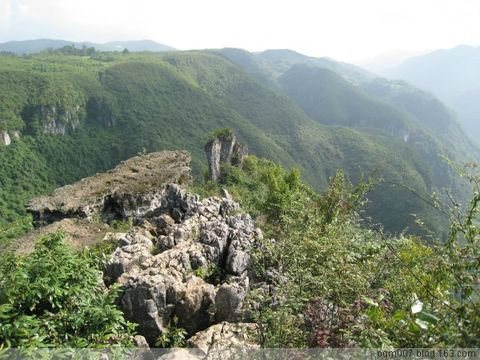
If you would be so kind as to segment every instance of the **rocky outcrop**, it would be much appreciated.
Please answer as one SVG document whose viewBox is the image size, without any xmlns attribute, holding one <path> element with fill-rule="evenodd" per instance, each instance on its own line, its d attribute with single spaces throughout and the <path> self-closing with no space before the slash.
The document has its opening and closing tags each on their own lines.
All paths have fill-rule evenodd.
<svg viewBox="0 0 480 360">
<path fill-rule="evenodd" d="M 1 131 L 0 134 L 0 141 L 3 145 L 7 146 L 11 144 L 11 139 L 7 131 Z"/>
<path fill-rule="evenodd" d="M 20 131 L 16 130 L 14 130 L 10 132 L 10 133 L 6 131 L 0 131 L 0 144 L 7 146 L 9 146 L 12 142 L 12 140 L 19 140 L 20 138 Z"/>
<path fill-rule="evenodd" d="M 65 135 L 69 129 L 74 130 L 78 127 L 80 123 L 81 113 L 81 108 L 79 104 L 70 109 L 61 109 L 56 106 L 52 105 L 47 106 L 41 106 L 38 111 L 40 115 L 42 125 L 42 129 L 44 133 L 57 135 Z"/>
<path fill-rule="evenodd" d="M 118 245 L 104 269 L 103 280 L 105 286 L 120 286 L 118 304 L 128 319 L 138 324 L 139 337 L 135 341 L 143 347 L 154 346 L 161 335 L 168 335 L 173 327 L 183 328 L 190 339 L 189 345 L 197 348 L 197 355 L 225 345 L 243 344 L 243 329 L 251 329 L 253 325 L 243 323 L 251 320 L 246 304 L 247 295 L 252 287 L 251 254 L 263 236 L 249 215 L 241 212 L 240 207 L 225 189 L 220 197 L 201 198 L 182 187 L 190 181 L 190 155 L 183 151 L 166 151 L 136 157 L 124 162 L 109 172 L 84 179 L 72 185 L 55 190 L 51 195 L 32 200 L 28 207 L 37 224 L 51 224 L 36 230 L 37 234 L 52 229 L 78 229 L 79 235 L 71 234 L 73 244 L 90 244 L 108 239 L 116 241 Z M 107 233 L 109 227 L 101 223 L 116 218 L 130 218 L 133 226 L 126 233 Z M 233 152 L 234 144 L 231 151 L 224 154 L 228 160 Z M 88 222 L 94 218 L 101 221 Z"/>
<path fill-rule="evenodd" d="M 21 135 L 20 131 L 18 130 L 13 130 L 12 134 L 13 138 L 13 139 L 18 140 L 20 139 Z"/>
<path fill-rule="evenodd" d="M 187 341 L 187 345 L 191 348 L 197 349 L 201 352 L 198 354 L 203 357 L 217 353 L 219 355 L 221 354 L 226 355 L 237 349 L 247 350 L 248 349 L 258 349 L 259 347 L 254 340 L 257 329 L 255 325 L 251 323 L 233 323 L 223 322 L 212 326 L 206 330 L 198 333 Z"/>
<path fill-rule="evenodd" d="M 207 157 L 209 173 L 209 179 L 213 181 L 217 181 L 221 174 L 221 164 L 229 164 L 241 167 L 244 159 L 248 154 L 248 147 L 243 144 L 237 143 L 235 135 L 231 132 L 227 132 L 217 136 L 215 136 L 205 144 L 205 150 Z"/>
<path fill-rule="evenodd" d="M 165 190 L 160 206 L 136 217 L 136 226 L 120 241 L 120 245 L 114 253 L 106 270 L 106 275 L 110 283 L 115 282 L 120 283 L 122 290 L 120 304 L 128 319 L 139 324 L 139 331 L 151 344 L 174 323 L 174 319 L 178 319 L 176 325 L 185 329 L 190 336 L 220 321 L 238 322 L 244 320 L 244 299 L 249 290 L 248 269 L 250 265 L 250 253 L 257 239 L 262 237 L 261 231 L 255 227 L 250 215 L 237 213 L 239 206 L 232 199 L 215 197 L 201 200 L 196 196 L 187 192 L 176 184 L 170 184 Z"/>
<path fill-rule="evenodd" d="M 105 221 L 109 221 L 113 219 L 124 219 L 142 214 L 150 210 L 158 208 L 161 204 L 165 188 L 168 183 L 186 184 L 191 181 L 190 166 L 191 157 L 187 151 L 164 151 L 135 157 L 123 162 L 111 171 L 83 179 L 76 183 L 55 190 L 51 195 L 39 197 L 31 200 L 27 206 L 27 211 L 32 214 L 36 226 L 42 226 L 66 218 L 83 218 L 90 219 L 97 217 Z"/>
<path fill-rule="evenodd" d="M 261 359 L 266 358 L 254 340 L 256 336 L 257 330 L 255 325 L 250 323 L 233 323 L 222 322 L 196 334 L 187 341 L 188 349 L 174 349 L 170 351 L 166 350 L 166 354 L 162 354 L 163 350 L 156 349 L 151 352 L 154 356 L 159 355 L 158 360 L 185 360 L 189 359 L 194 360 L 209 359 L 213 360 L 234 359 Z"/>
</svg>

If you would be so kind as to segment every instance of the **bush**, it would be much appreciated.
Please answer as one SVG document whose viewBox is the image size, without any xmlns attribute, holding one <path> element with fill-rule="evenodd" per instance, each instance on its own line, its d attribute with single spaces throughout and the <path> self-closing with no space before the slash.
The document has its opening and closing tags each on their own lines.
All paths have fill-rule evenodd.
<svg viewBox="0 0 480 360">
<path fill-rule="evenodd" d="M 106 290 L 103 285 L 101 273 L 96 266 L 97 262 L 87 250 L 79 253 L 74 251 L 63 243 L 63 233 L 55 233 L 40 239 L 32 253 L 26 256 L 9 255 L 2 259 L 0 277 L 0 343 L 7 347 L 43 347 L 47 346 L 76 347 L 98 347 L 116 345 L 130 346 L 133 332 L 133 325 L 125 320 L 121 311 L 116 308 L 117 289 Z"/>
<path fill-rule="evenodd" d="M 466 176 L 474 185 L 474 197 L 464 213 L 458 203 L 451 214 L 451 234 L 446 245 L 437 240 L 434 244 L 415 236 L 388 237 L 380 228 L 366 226 L 361 210 L 373 185 L 371 179 L 353 186 L 341 171 L 331 179 L 329 188 L 322 194 L 317 194 L 302 182 L 297 171 L 288 171 L 272 162 L 249 156 L 242 169 L 227 166 L 218 185 L 209 183 L 204 187 L 211 193 L 225 186 L 247 212 L 255 214 L 265 233 L 264 240 L 254 255 L 256 279 L 275 284 L 273 293 L 257 289 L 250 293 L 251 310 L 260 331 L 259 342 L 265 347 L 365 347 L 372 348 L 395 347 L 399 348 L 430 347 L 479 347 L 480 309 L 478 281 L 480 250 L 480 230 L 477 225 L 480 199 L 480 177 Z"/>
</svg>

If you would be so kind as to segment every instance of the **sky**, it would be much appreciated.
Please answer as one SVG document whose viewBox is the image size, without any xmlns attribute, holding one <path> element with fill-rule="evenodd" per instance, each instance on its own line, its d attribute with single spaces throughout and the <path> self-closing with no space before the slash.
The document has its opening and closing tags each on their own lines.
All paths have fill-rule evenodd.
<svg viewBox="0 0 480 360">
<path fill-rule="evenodd" d="M 252 51 L 261 51 L 267 49 L 289 48 L 311 56 L 326 56 L 348 62 L 359 63 L 378 55 L 422 52 L 428 49 L 449 48 L 461 44 L 478 45 L 480 41 L 480 0 L 260 0 L 26 0 L 0 0 L 0 42 L 45 38 L 100 42 L 127 40 L 150 39 L 182 50 L 210 48 L 237 47 Z"/>
</svg>

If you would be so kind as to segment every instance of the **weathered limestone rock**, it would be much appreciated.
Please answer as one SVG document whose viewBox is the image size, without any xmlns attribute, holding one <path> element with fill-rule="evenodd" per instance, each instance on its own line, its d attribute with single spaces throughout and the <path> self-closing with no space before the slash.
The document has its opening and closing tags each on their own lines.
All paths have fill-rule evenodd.
<svg viewBox="0 0 480 360">
<path fill-rule="evenodd" d="M 187 341 L 187 345 L 192 348 L 197 348 L 202 352 L 201 355 L 206 356 L 218 355 L 220 357 L 213 357 L 216 358 L 229 358 L 227 357 L 221 357 L 231 353 L 236 350 L 258 349 L 260 347 L 255 344 L 254 338 L 257 330 L 255 324 L 247 323 L 233 323 L 223 322 L 218 324 L 214 325 L 203 331 L 198 333 Z"/>
<path fill-rule="evenodd" d="M 169 184 L 164 191 L 158 208 L 144 213 L 138 218 L 137 225 L 120 242 L 120 246 L 115 251 L 105 272 L 113 280 L 117 280 L 122 289 L 120 305 L 129 319 L 139 324 L 139 331 L 151 345 L 172 323 L 174 318 L 178 319 L 176 325 L 185 329 L 190 336 L 220 321 L 243 321 L 243 301 L 249 289 L 248 267 L 249 261 L 230 260 L 234 263 L 229 264 L 229 259 L 239 259 L 239 251 L 245 252 L 245 258 L 249 258 L 247 254 L 254 246 L 259 233 L 249 215 L 236 213 L 239 207 L 232 199 L 212 197 L 200 201 L 198 197 L 188 193 L 178 185 Z M 206 275 L 211 268 L 218 268 L 217 273 L 222 275 L 214 282 Z M 151 239 L 146 236 L 138 236 L 146 225 Z"/>
<path fill-rule="evenodd" d="M 214 139 L 205 145 L 205 150 L 207 157 L 209 172 L 209 179 L 213 181 L 217 181 L 220 176 L 220 167 L 221 147 L 221 143 L 218 139 Z"/>
<path fill-rule="evenodd" d="M 173 349 L 157 359 L 162 360 L 187 360 L 216 359 L 220 360 L 232 358 L 233 359 L 243 359 L 251 358 L 252 353 L 256 355 L 256 353 L 260 348 L 255 342 L 255 338 L 257 331 L 255 324 L 247 323 L 234 323 L 222 322 L 196 334 L 187 341 L 188 349 Z M 258 357 L 261 358 L 260 352 Z"/>
<path fill-rule="evenodd" d="M 245 157 L 248 156 L 248 146 L 244 144 L 236 143 L 233 149 L 233 153 L 231 162 L 233 166 L 241 167 L 243 164 Z"/>
<path fill-rule="evenodd" d="M 110 263 L 106 271 L 106 276 L 110 282 L 114 282 L 124 273 L 130 270 L 135 264 L 144 262 L 147 258 L 152 256 L 151 252 L 153 245 L 152 241 L 145 236 L 136 233 L 132 231 L 119 241 L 123 246 L 117 248 L 113 255 L 113 259 Z"/>
<path fill-rule="evenodd" d="M 7 131 L 1 131 L 0 134 L 0 141 L 3 145 L 7 146 L 11 144 L 11 139 Z"/>
<path fill-rule="evenodd" d="M 231 163 L 232 156 L 234 147 L 236 143 L 236 137 L 232 134 L 228 135 L 227 135 L 219 137 L 218 139 L 221 143 L 220 160 L 221 163 Z"/>
<path fill-rule="evenodd" d="M 190 180 L 189 154 L 181 151 L 166 151 L 133 158 L 122 163 L 111 171 L 84 179 L 72 185 L 55 190 L 51 195 L 32 200 L 28 207 L 38 224 L 52 223 L 35 231 L 40 232 L 61 224 L 75 226 L 92 225 L 92 229 L 84 236 L 100 241 L 118 241 L 118 246 L 98 280 L 105 286 L 118 285 L 120 289 L 118 304 L 128 319 L 137 323 L 140 337 L 136 340 L 137 346 L 154 346 L 159 337 L 167 332 L 174 326 L 185 329 L 189 337 L 193 336 L 206 329 L 210 329 L 207 336 L 210 340 L 218 338 L 236 344 L 238 331 L 230 324 L 210 328 L 221 321 L 238 322 L 248 320 L 244 303 L 251 286 L 251 252 L 263 235 L 249 215 L 241 212 L 239 206 L 226 190 L 222 191 L 222 198 L 213 197 L 200 200 L 199 196 L 187 192 L 182 186 Z M 111 233 L 108 225 L 88 220 L 97 215 L 103 220 L 131 218 L 133 226 L 125 233 Z"/>
<path fill-rule="evenodd" d="M 74 130 L 80 125 L 80 105 L 77 105 L 69 109 L 58 108 L 57 106 L 53 105 L 48 105 L 39 107 L 38 112 L 40 116 L 42 124 L 42 129 L 44 133 L 56 135 L 65 135 L 69 129 Z"/>
<path fill-rule="evenodd" d="M 139 214 L 152 210 L 160 206 L 166 184 L 173 182 L 180 184 L 188 183 L 191 179 L 190 168 L 191 157 L 187 151 L 162 151 L 132 158 L 119 164 L 116 168 L 107 172 L 83 179 L 76 183 L 55 190 L 51 195 L 39 197 L 30 201 L 26 210 L 32 214 L 36 226 L 42 226 L 66 218 L 85 218 L 90 219 L 98 215 L 104 220 L 122 219 L 139 216 Z"/>
<path fill-rule="evenodd" d="M 244 277 L 231 282 L 221 285 L 216 294 L 215 302 L 216 310 L 216 320 L 219 321 L 238 322 L 243 320 L 243 301 L 249 289 L 249 277 Z"/>
<path fill-rule="evenodd" d="M 233 133 L 226 133 L 228 134 L 223 134 L 210 140 L 205 146 L 205 152 L 206 152 L 209 170 L 209 179 L 213 181 L 217 181 L 221 174 L 221 164 L 224 163 L 241 167 L 244 160 L 248 153 L 248 148 L 246 145 L 237 143 L 236 138 Z"/>
<path fill-rule="evenodd" d="M 140 335 L 136 335 L 133 340 L 134 344 L 137 348 L 149 348 L 149 344 L 148 343 L 144 337 Z"/>
</svg>

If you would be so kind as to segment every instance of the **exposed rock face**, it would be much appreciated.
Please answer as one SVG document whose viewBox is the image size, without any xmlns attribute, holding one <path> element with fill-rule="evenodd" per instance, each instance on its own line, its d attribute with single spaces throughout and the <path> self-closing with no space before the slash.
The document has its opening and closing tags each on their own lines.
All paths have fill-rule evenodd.
<svg viewBox="0 0 480 360">
<path fill-rule="evenodd" d="M 221 174 L 221 164 L 225 163 L 241 167 L 244 159 L 248 154 L 248 148 L 246 145 L 237 143 L 236 138 L 232 133 L 227 135 L 222 135 L 211 140 L 205 145 L 205 150 L 207 157 L 209 172 L 209 179 L 213 181 L 217 181 Z"/>
<path fill-rule="evenodd" d="M 171 326 L 183 328 L 191 339 L 190 345 L 198 348 L 197 354 L 215 347 L 244 343 L 240 329 L 251 328 L 248 324 L 230 324 L 248 321 L 249 314 L 246 310 L 245 300 L 251 286 L 251 253 L 263 235 L 249 215 L 241 212 L 239 206 L 226 190 L 222 190 L 222 198 L 214 197 L 203 199 L 186 191 L 181 185 L 191 180 L 189 164 L 191 155 L 182 151 L 166 151 L 133 158 L 124 162 L 111 171 L 84 179 L 72 185 L 55 190 L 52 195 L 31 200 L 28 208 L 38 224 L 54 223 L 37 230 L 37 233 L 49 229 L 86 227 L 92 230 L 84 233 L 96 241 L 109 238 L 117 240 L 119 245 L 112 255 L 104 271 L 102 285 L 118 284 L 121 290 L 118 304 L 128 319 L 137 323 L 140 336 L 135 340 L 141 347 L 154 346 L 160 335 L 165 334 Z M 134 226 L 127 233 L 107 233 L 108 227 L 104 224 L 92 224 L 87 221 L 98 213 L 101 220 L 107 221 L 112 218 L 131 218 Z M 79 243 L 91 243 L 88 239 L 78 238 Z"/>
<path fill-rule="evenodd" d="M 205 150 L 207 157 L 209 173 L 209 180 L 217 181 L 220 176 L 220 166 L 221 146 L 221 142 L 217 139 L 208 142 L 205 147 Z"/>
<path fill-rule="evenodd" d="M 173 182 L 180 184 L 188 183 L 191 179 L 190 166 L 191 157 L 187 151 L 164 151 L 135 157 L 123 162 L 111 171 L 83 179 L 76 183 L 55 190 L 51 195 L 39 197 L 30 201 L 26 210 L 32 214 L 36 226 L 42 226 L 66 218 L 85 218 L 90 219 L 98 214 L 102 220 L 122 219 L 133 217 L 159 207 L 161 203 L 166 184 Z"/>
<path fill-rule="evenodd" d="M 0 141 L 3 145 L 7 146 L 11 144 L 11 139 L 7 131 L 1 131 L 0 134 Z"/>
<path fill-rule="evenodd" d="M 42 129 L 44 133 L 50 134 L 61 135 L 65 135 L 68 129 L 75 130 L 79 126 L 81 117 L 80 113 L 81 107 L 78 105 L 71 109 L 59 109 L 53 105 L 39 107 L 39 111 L 42 122 Z"/>
<path fill-rule="evenodd" d="M 158 208 L 139 214 L 136 218 L 137 225 L 120 241 L 120 245 L 112 256 L 105 273 L 111 280 L 121 284 L 123 290 L 120 301 L 121 306 L 128 318 L 139 324 L 139 332 L 152 344 L 173 322 L 175 316 L 178 320 L 178 326 L 186 329 L 190 336 L 216 323 L 224 320 L 237 322 L 243 320 L 243 301 L 249 289 L 249 281 L 247 270 L 250 264 L 249 252 L 255 244 L 256 238 L 261 236 L 261 231 L 256 229 L 250 216 L 246 214 L 234 214 L 239 207 L 232 199 L 209 198 L 200 201 L 197 196 L 190 194 L 177 185 L 171 184 L 165 189 Z M 220 279 L 213 279 L 208 272 L 214 269 Z"/>
<path fill-rule="evenodd" d="M 187 344 L 189 347 L 198 349 L 202 352 L 198 355 L 206 356 L 207 354 L 212 355 L 216 353 L 226 355 L 224 351 L 236 349 L 257 349 L 258 347 L 253 340 L 254 335 L 257 330 L 255 325 L 250 323 L 234 323 L 223 322 L 212 326 L 206 330 L 198 333 L 188 340 Z"/>
<path fill-rule="evenodd" d="M 236 143 L 233 149 L 233 155 L 231 161 L 232 165 L 236 166 L 241 167 L 246 156 L 248 156 L 248 146 L 244 144 Z"/>
</svg>

